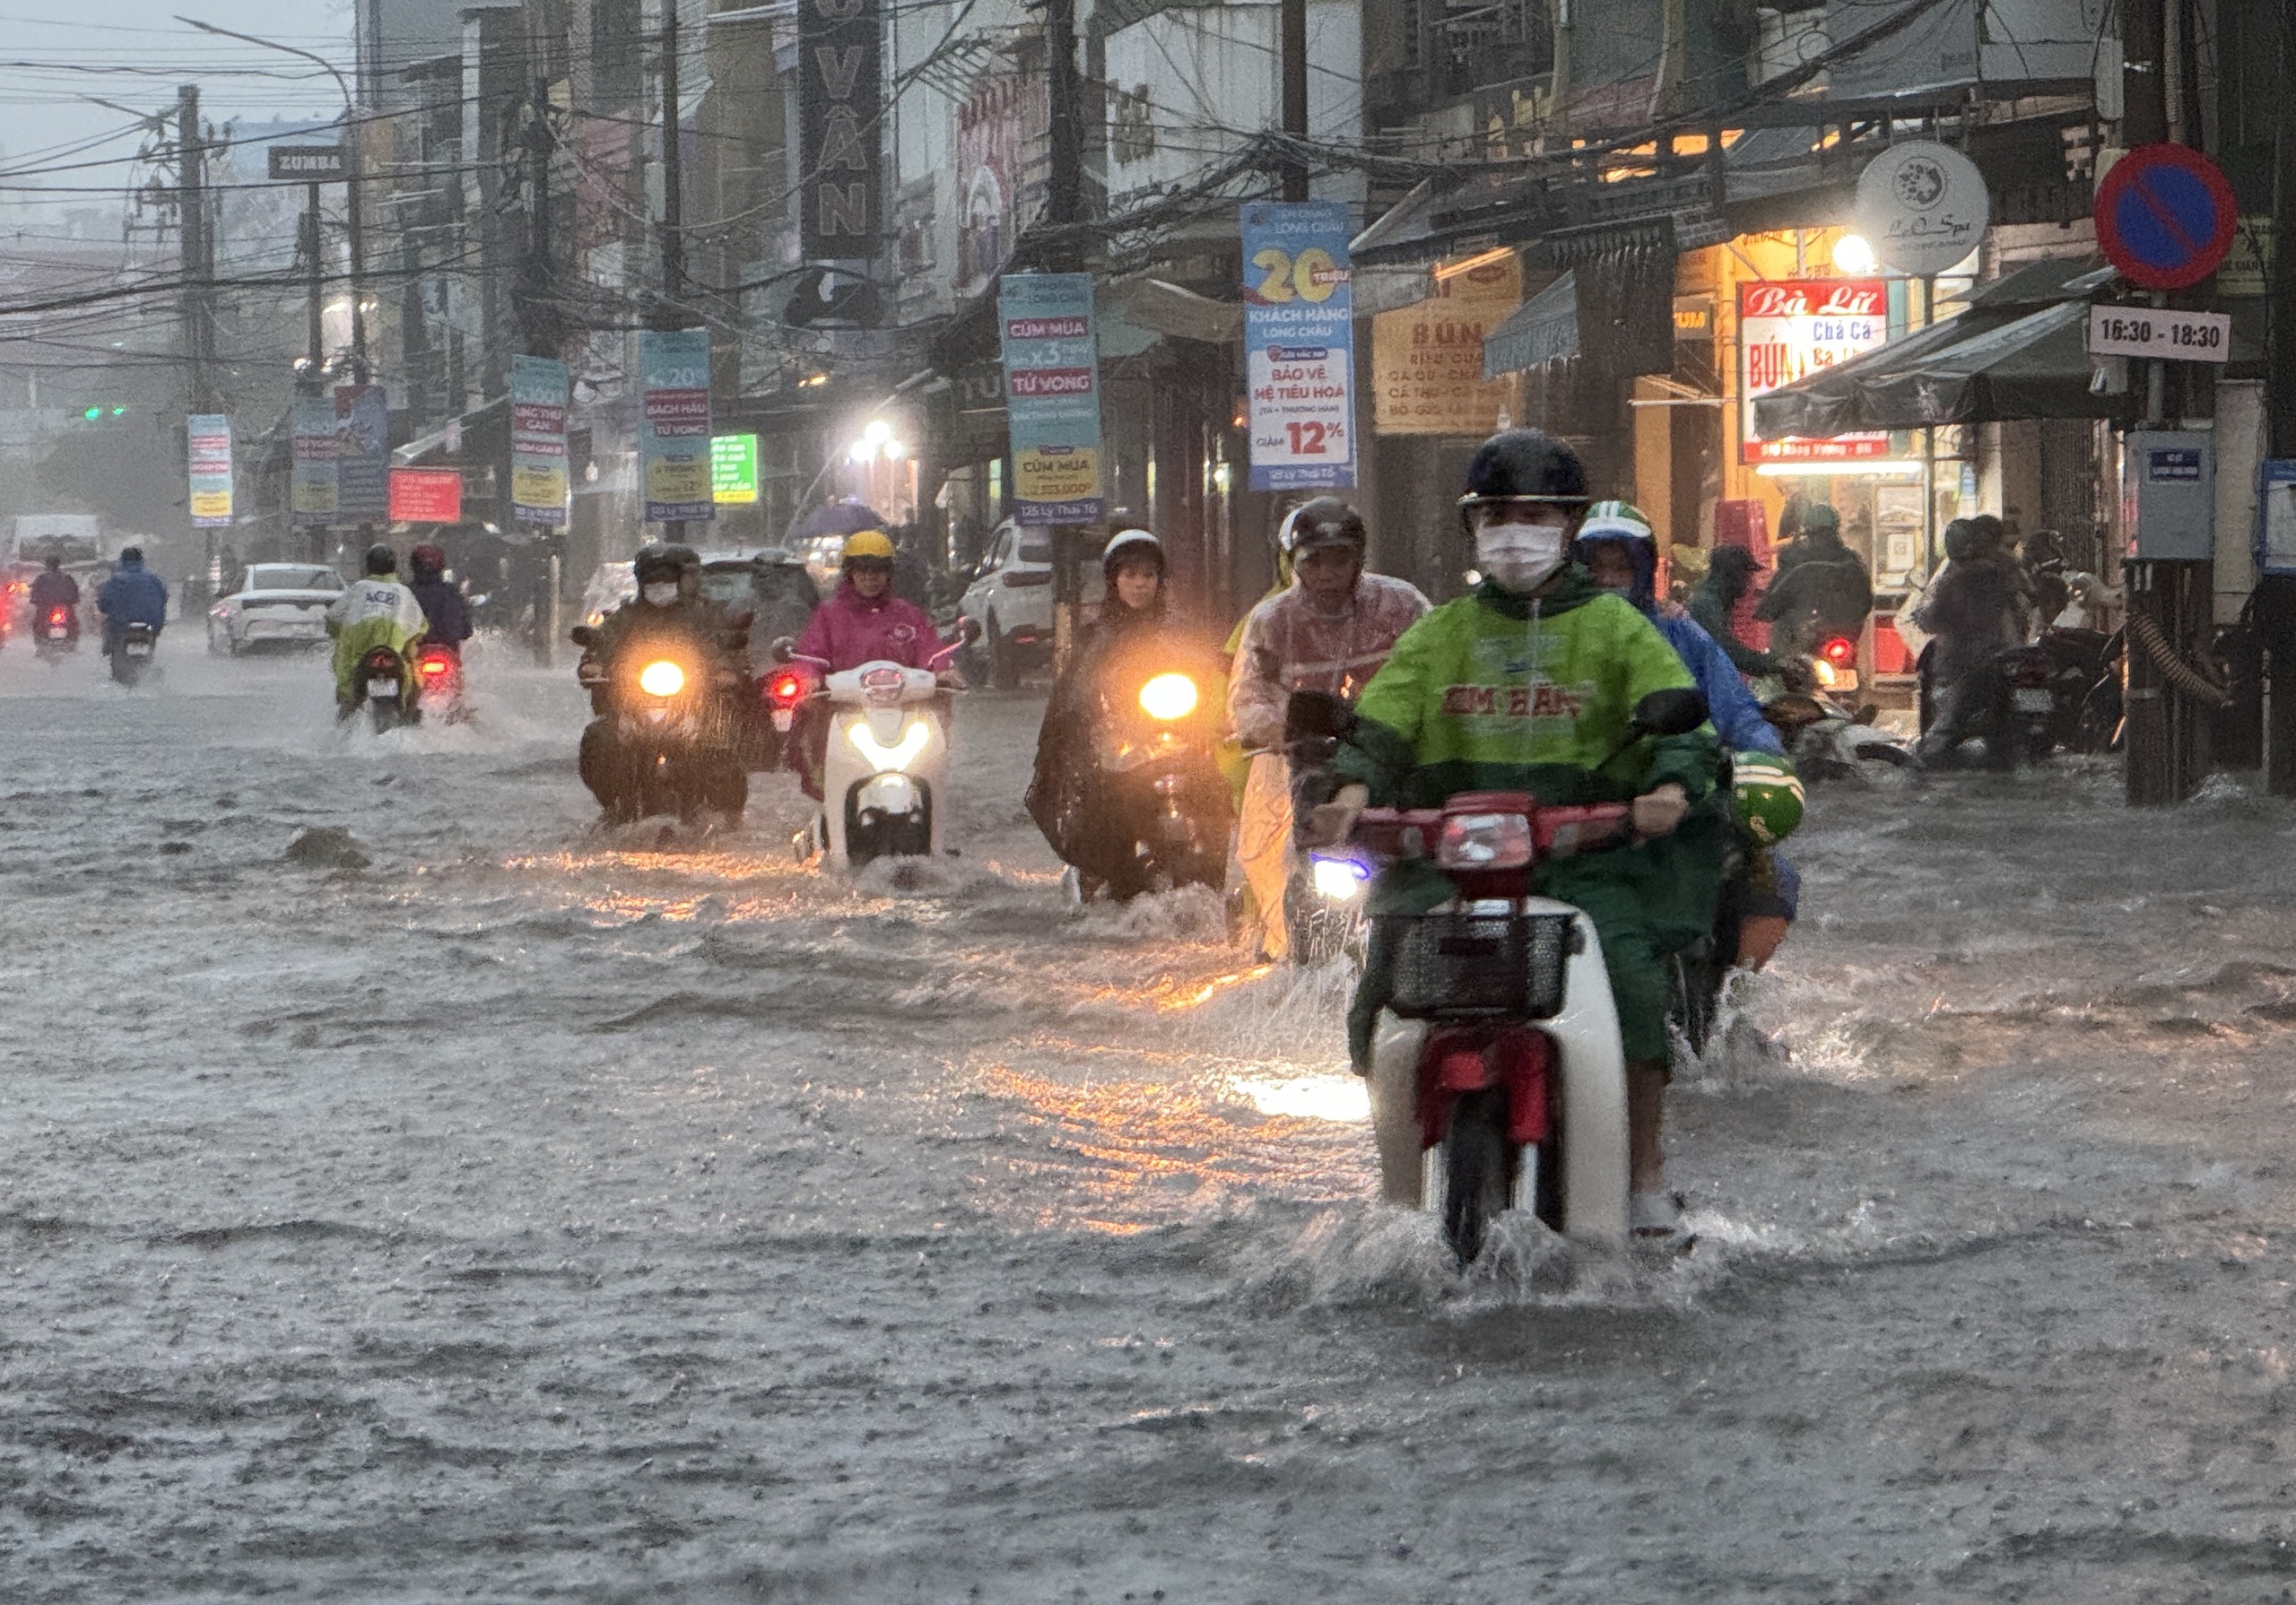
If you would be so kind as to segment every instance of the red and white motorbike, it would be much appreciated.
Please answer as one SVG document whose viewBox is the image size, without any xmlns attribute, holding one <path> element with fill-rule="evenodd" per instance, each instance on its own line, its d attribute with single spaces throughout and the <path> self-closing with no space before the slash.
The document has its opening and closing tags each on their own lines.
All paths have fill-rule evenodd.
<svg viewBox="0 0 2296 1605">
<path fill-rule="evenodd" d="M 1388 1197 L 1413 1196 L 1441 1213 L 1444 1236 L 1462 1266 L 1480 1256 L 1491 1219 L 1508 1210 L 1530 1210 L 1551 1228 L 1586 1242 L 1621 1246 L 1630 1238 L 1627 1096 L 1619 1022 L 1595 924 L 1579 908 L 1532 892 L 1533 872 L 1541 860 L 1624 845 L 1631 840 L 1628 803 L 1544 806 L 1527 793 L 1460 794 L 1436 810 L 1367 809 L 1356 817 L 1349 843 L 1374 863 L 1429 860 L 1453 885 L 1452 898 L 1422 915 L 1379 916 L 1373 941 L 1392 950 L 1391 991 L 1374 1031 L 1370 1091 L 1384 1188 Z M 1671 735 L 1696 729 L 1707 717 L 1703 698 L 1688 690 L 1654 693 L 1635 711 L 1635 735 Z"/>
</svg>

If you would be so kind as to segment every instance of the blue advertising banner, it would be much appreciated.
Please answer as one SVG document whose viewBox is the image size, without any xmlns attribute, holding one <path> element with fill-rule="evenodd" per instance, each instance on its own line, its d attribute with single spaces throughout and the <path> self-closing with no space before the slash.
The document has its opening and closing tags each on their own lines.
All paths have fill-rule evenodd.
<svg viewBox="0 0 2296 1605">
<path fill-rule="evenodd" d="M 323 394 L 297 395 L 292 403 L 291 421 L 292 445 L 291 493 L 292 522 L 299 527 L 324 527 L 335 522 L 338 502 L 335 411 L 330 397 Z"/>
<path fill-rule="evenodd" d="M 334 396 L 337 434 L 336 464 L 338 484 L 336 516 L 342 523 L 377 522 L 388 518 L 389 425 L 387 390 L 379 384 L 339 386 Z"/>
<path fill-rule="evenodd" d="M 1005 381 L 1006 414 L 1019 523 L 1034 525 L 1093 523 L 1102 516 L 1101 424 L 1098 390 L 1098 360 L 1090 274 L 1009 273 L 999 282 L 998 311 Z"/>
<path fill-rule="evenodd" d="M 1251 203 L 1241 209 L 1250 484 L 1255 490 L 1352 487 L 1355 482 L 1352 299 L 1347 207 L 1342 203 Z"/>
<path fill-rule="evenodd" d="M 710 352 L 709 330 L 641 331 L 639 355 L 642 408 L 640 449 L 645 520 L 657 522 L 711 520 L 715 516 L 711 461 Z"/>
</svg>

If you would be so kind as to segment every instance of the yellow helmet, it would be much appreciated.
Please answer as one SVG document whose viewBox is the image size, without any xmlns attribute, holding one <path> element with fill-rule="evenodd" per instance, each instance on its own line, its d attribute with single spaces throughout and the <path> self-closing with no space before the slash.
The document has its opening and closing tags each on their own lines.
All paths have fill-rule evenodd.
<svg viewBox="0 0 2296 1605">
<path fill-rule="evenodd" d="M 871 529 L 856 533 L 848 536 L 842 546 L 841 559 L 848 563 L 857 559 L 880 560 L 890 563 L 895 559 L 895 549 L 890 538 L 882 531 Z"/>
</svg>

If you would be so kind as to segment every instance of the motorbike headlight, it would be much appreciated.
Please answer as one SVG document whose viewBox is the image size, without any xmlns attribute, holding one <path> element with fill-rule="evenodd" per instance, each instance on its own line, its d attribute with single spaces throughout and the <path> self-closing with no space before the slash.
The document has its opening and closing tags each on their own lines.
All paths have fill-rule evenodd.
<svg viewBox="0 0 2296 1605">
<path fill-rule="evenodd" d="M 1186 717 L 1196 710 L 1199 702 L 1199 694 L 1194 681 L 1184 672 L 1168 672 L 1152 677 L 1142 687 L 1138 698 L 1140 706 L 1151 717 L 1161 721 L 1175 721 Z"/>
<path fill-rule="evenodd" d="M 1370 877 L 1369 867 L 1352 858 L 1316 855 L 1311 860 L 1314 889 L 1319 898 L 1328 901 L 1350 901 L 1361 895 Z"/>
<path fill-rule="evenodd" d="M 674 697 L 684 689 L 686 679 L 684 672 L 678 664 L 668 660 L 657 660 L 645 665 L 639 677 L 639 684 L 641 690 L 649 695 L 664 698 Z"/>
<path fill-rule="evenodd" d="M 922 717 L 909 721 L 897 742 L 889 747 L 878 742 L 866 722 L 857 720 L 849 728 L 849 739 L 858 753 L 878 771 L 901 772 L 920 754 L 931 738 L 931 728 Z"/>
<path fill-rule="evenodd" d="M 1530 820 L 1520 813 L 1491 813 L 1450 815 L 1444 821 L 1436 855 L 1438 863 L 1445 869 L 1502 870 L 1520 867 L 1530 863 L 1535 845 Z"/>
</svg>

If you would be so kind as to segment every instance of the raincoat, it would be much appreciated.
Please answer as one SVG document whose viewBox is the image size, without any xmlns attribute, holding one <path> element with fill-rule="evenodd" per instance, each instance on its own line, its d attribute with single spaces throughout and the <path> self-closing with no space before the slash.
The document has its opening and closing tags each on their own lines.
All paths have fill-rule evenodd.
<svg viewBox="0 0 2296 1605">
<path fill-rule="evenodd" d="M 874 599 L 862 598 L 848 577 L 842 577 L 834 592 L 816 608 L 794 646 L 794 656 L 810 661 L 826 673 L 843 672 L 874 661 L 889 661 L 914 668 L 928 667 L 944 645 L 923 609 L 893 594 L 891 590 Z"/>
<path fill-rule="evenodd" d="M 1752 679 L 1778 674 L 1782 667 L 1779 658 L 1742 643 L 1730 622 L 1734 610 L 1745 594 L 1758 564 L 1744 548 L 1724 544 L 1714 549 L 1707 577 L 1695 587 L 1688 605 L 1689 614 L 1718 646 L 1740 673 Z"/>
<path fill-rule="evenodd" d="M 393 578 L 371 576 L 352 582 L 328 608 L 325 625 L 335 643 L 333 661 L 338 703 L 351 703 L 359 699 L 353 683 L 361 658 L 378 646 L 387 646 L 403 656 L 423 634 L 427 624 L 422 607 L 411 591 Z"/>
<path fill-rule="evenodd" d="M 1691 672 L 1657 629 L 1624 600 L 1599 591 L 1574 563 L 1532 597 L 1514 597 L 1487 582 L 1474 594 L 1437 608 L 1407 631 L 1357 703 L 1358 727 L 1335 763 L 1342 778 L 1365 784 L 1374 804 L 1425 808 L 1467 790 L 1532 791 L 1544 804 L 1627 801 L 1667 781 L 1680 784 L 1694 808 L 1673 834 L 1629 846 L 1540 862 L 1533 872 L 1535 889 L 1586 911 L 1600 935 L 1629 1058 L 1665 1063 L 1668 982 L 1660 959 L 1712 931 L 1721 876 L 1723 817 L 1712 802 L 1719 754 L 1711 730 L 1625 742 L 1634 706 L 1651 691 L 1692 686 Z M 1378 919 L 1348 1024 L 1357 1066 L 1367 1066 L 1372 1026 L 1387 997 L 1399 924 Z M 1452 895 L 1449 880 L 1424 861 L 1392 865 L 1373 889 L 1369 909 L 1376 916 L 1423 913 Z"/>
<path fill-rule="evenodd" d="M 442 578 L 416 578 L 408 584 L 428 622 L 424 638 L 456 650 L 473 634 L 468 606 L 460 586 Z"/>
<path fill-rule="evenodd" d="M 104 620 L 106 651 L 111 651 L 126 624 L 146 623 L 156 633 L 164 627 L 168 595 L 164 583 L 138 561 L 123 561 L 98 589 L 95 604 Z"/>
<path fill-rule="evenodd" d="M 1320 690 L 1352 698 L 1361 693 L 1406 629 L 1430 611 L 1425 595 L 1404 580 L 1366 572 L 1359 577 L 1349 611 L 1335 617 L 1318 614 L 1298 581 L 1257 604 L 1240 629 L 1230 675 L 1228 704 L 1231 727 L 1250 760 L 1239 803 L 1236 857 L 1261 916 L 1263 949 L 1272 960 L 1288 954 L 1289 930 L 1281 912 L 1290 868 L 1294 817 L 1289 761 L 1280 748 L 1288 698 L 1292 690 Z"/>
<path fill-rule="evenodd" d="M 1679 610 L 1661 607 L 1656 599 L 1656 543 L 1640 540 L 1624 540 L 1637 578 L 1626 599 L 1656 626 L 1682 659 L 1708 703 L 1711 723 L 1724 745 L 1733 751 L 1758 751 L 1784 757 L 1785 749 L 1776 729 L 1763 717 L 1760 704 L 1721 647 L 1699 622 Z"/>
</svg>

